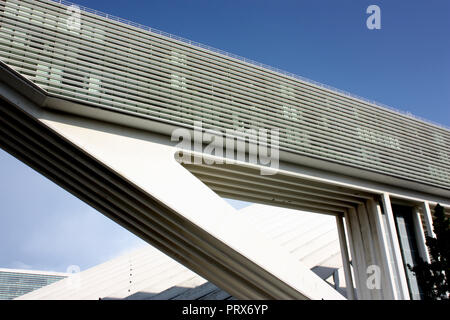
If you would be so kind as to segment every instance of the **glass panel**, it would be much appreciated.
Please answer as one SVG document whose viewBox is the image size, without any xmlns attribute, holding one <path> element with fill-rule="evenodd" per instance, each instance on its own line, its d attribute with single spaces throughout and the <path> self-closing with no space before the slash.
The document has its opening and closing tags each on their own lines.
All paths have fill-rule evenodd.
<svg viewBox="0 0 450 320">
<path fill-rule="evenodd" d="M 408 285 L 411 299 L 418 300 L 422 299 L 422 293 L 416 277 L 412 271 L 406 265 L 415 266 L 419 258 L 418 252 L 417 241 L 415 236 L 414 227 L 412 216 L 412 208 L 398 205 L 393 205 L 392 207 L 394 212 L 395 222 L 399 240 L 405 270 L 408 282 Z"/>
</svg>

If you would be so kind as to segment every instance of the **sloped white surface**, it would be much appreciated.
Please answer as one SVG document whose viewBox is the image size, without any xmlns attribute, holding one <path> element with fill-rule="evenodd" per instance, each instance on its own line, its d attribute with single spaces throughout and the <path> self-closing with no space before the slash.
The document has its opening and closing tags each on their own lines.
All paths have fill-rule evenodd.
<svg viewBox="0 0 450 320">
<path fill-rule="evenodd" d="M 79 281 L 66 279 L 18 298 L 20 299 L 148 299 L 230 299 L 230 295 L 215 286 L 149 245 L 79 273 Z M 305 264 L 323 278 L 328 278 L 333 271 L 342 268 L 338 236 L 334 217 L 254 204 L 239 211 L 242 217 L 275 242 L 286 248 L 297 259 Z"/>
</svg>

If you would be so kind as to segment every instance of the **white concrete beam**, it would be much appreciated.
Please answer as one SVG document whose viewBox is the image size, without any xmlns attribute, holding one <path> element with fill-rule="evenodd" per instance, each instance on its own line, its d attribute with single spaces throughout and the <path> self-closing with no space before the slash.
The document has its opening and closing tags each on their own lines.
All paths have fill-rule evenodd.
<svg viewBox="0 0 450 320">
<path fill-rule="evenodd" d="M 413 210 L 412 214 L 413 218 L 414 230 L 416 236 L 419 253 L 420 257 L 425 261 L 429 263 L 430 263 L 430 259 L 429 254 L 426 243 L 425 233 L 424 232 L 420 215 L 420 212 L 418 207 L 414 207 Z"/>
<path fill-rule="evenodd" d="M 308 299 L 344 299 L 341 295 L 288 253 L 242 220 L 235 210 L 216 194 L 177 162 L 174 157 L 176 149 L 168 139 L 145 132 L 61 114 L 46 113 L 41 121 L 87 153 L 106 165 L 127 180 L 159 201 L 182 217 L 187 223 L 191 223 L 200 228 L 222 244 L 230 255 L 242 255 L 279 280 L 279 284 L 286 284 Z M 203 276 L 216 284 L 223 275 L 217 270 L 217 274 L 211 273 Z M 209 246 L 213 244 L 193 239 L 198 247 Z M 238 298 L 241 293 L 230 288 L 223 288 Z M 283 292 L 271 292 L 276 296 L 283 297 Z M 250 279 L 257 275 L 249 273 L 245 276 Z M 181 233 L 191 238 L 187 230 Z M 226 259 L 225 257 L 215 256 L 216 259 Z M 226 286 L 226 279 L 220 283 Z M 267 286 L 263 282 L 257 286 Z M 201 270 L 194 270 L 201 274 Z"/>
<path fill-rule="evenodd" d="M 376 204 L 374 200 L 368 200 L 368 205 L 376 231 L 376 241 L 378 242 L 379 252 L 380 250 L 381 265 L 384 275 L 384 293 L 386 299 L 398 299 L 397 292 L 395 288 L 394 267 L 391 265 L 389 257 L 390 256 L 389 252 L 388 241 L 383 221 L 382 214 L 380 206 Z"/>
<path fill-rule="evenodd" d="M 395 264 L 395 268 L 399 282 L 400 290 L 401 294 L 401 298 L 405 300 L 409 300 L 410 298 L 406 276 L 399 242 L 395 224 L 394 216 L 391 203 L 389 193 L 383 193 L 381 197 L 382 201 L 383 209 L 386 216 L 386 220 L 389 240 L 393 251 L 393 255 Z"/>
<path fill-rule="evenodd" d="M 339 237 L 339 241 L 341 250 L 341 254 L 346 285 L 347 298 L 350 300 L 354 300 L 355 298 L 354 285 L 351 272 L 349 254 L 345 232 L 344 224 L 342 216 L 336 216 L 336 220 Z"/>
<path fill-rule="evenodd" d="M 428 201 L 425 201 L 421 203 L 421 208 L 423 213 L 426 230 L 427 231 L 429 236 L 432 237 L 436 237 L 435 232 L 434 234 L 433 221 L 432 216 L 430 208 L 429 203 Z"/>
<path fill-rule="evenodd" d="M 356 286 L 358 299 L 370 300 L 372 298 L 367 286 L 366 279 L 367 281 L 367 273 L 366 275 L 367 265 L 366 252 L 364 246 L 364 241 L 363 241 L 360 228 L 356 209 L 351 208 L 345 216 L 347 225 L 347 229 L 349 236 L 351 240 L 352 254 L 352 265 L 356 275 Z"/>
</svg>

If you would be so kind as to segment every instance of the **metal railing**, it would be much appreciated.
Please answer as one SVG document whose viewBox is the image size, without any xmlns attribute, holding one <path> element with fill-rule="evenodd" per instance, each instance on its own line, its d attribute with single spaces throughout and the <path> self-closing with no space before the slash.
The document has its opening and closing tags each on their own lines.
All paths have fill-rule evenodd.
<svg viewBox="0 0 450 320">
<path fill-rule="evenodd" d="M 398 113 L 415 120 L 419 120 L 443 129 L 450 130 L 450 127 L 444 125 L 412 114 L 410 112 L 404 111 L 370 99 L 365 98 L 337 88 L 283 70 L 234 54 L 206 45 L 178 36 L 144 25 L 121 18 L 93 9 L 89 8 L 64 0 L 47 0 L 49 1 L 58 3 L 67 6 L 77 6 L 82 11 L 93 14 L 121 23 L 147 31 L 197 47 L 205 49 L 246 63 L 255 66 L 269 70 L 277 73 L 286 76 L 314 85 L 318 87 L 332 91 L 348 97 L 360 100 L 373 105 L 377 107 Z"/>
</svg>

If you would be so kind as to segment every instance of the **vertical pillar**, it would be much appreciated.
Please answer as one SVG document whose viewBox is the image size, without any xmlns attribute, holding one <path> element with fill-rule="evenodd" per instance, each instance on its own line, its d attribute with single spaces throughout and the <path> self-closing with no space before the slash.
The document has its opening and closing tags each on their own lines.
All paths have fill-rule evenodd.
<svg viewBox="0 0 450 320">
<path fill-rule="evenodd" d="M 360 225 L 361 237 L 363 244 L 365 254 L 366 264 L 367 268 L 370 266 L 380 267 L 375 246 L 372 227 L 368 216 L 368 212 L 365 203 L 357 205 L 357 219 Z M 371 299 L 381 300 L 383 298 L 382 293 L 382 287 L 378 288 L 369 288 L 367 282 L 366 284 L 367 288 L 369 293 L 370 293 Z M 368 278 L 367 270 L 366 268 L 366 281 Z"/>
<path fill-rule="evenodd" d="M 429 236 L 432 237 L 436 237 L 433 227 L 433 222 L 431 212 L 428 201 L 424 201 L 421 205 L 421 206 L 423 213 L 425 225 Z"/>
<path fill-rule="evenodd" d="M 351 264 L 353 272 L 354 280 L 354 286 L 355 290 L 354 291 L 355 299 L 362 299 L 361 289 L 360 286 L 361 282 L 360 278 L 360 274 L 358 266 L 358 258 L 356 253 L 355 242 L 353 238 L 350 219 L 350 212 L 346 211 L 344 214 L 345 220 L 348 239 L 349 243 L 349 247 L 351 254 Z"/>
<path fill-rule="evenodd" d="M 350 266 L 350 261 L 348 251 L 347 242 L 345 234 L 345 230 L 342 216 L 336 216 L 337 227 L 338 231 L 340 246 L 342 259 L 346 285 L 347 298 L 350 300 L 354 300 L 355 298 L 354 286 Z"/>
<path fill-rule="evenodd" d="M 357 210 L 354 208 L 349 208 L 348 213 L 346 216 L 346 221 L 348 226 L 347 230 L 352 239 L 353 248 L 352 257 L 352 262 L 353 268 L 355 272 L 356 278 L 356 285 L 357 289 L 358 299 L 370 300 L 372 299 L 371 292 L 368 290 L 366 281 L 367 279 L 367 265 L 366 252 L 364 248 L 364 243 L 362 238 L 361 231 L 357 215 Z"/>
<path fill-rule="evenodd" d="M 390 299 L 399 299 L 396 289 L 396 284 L 394 274 L 394 266 L 391 264 L 390 259 L 388 240 L 385 229 L 381 210 L 380 206 L 376 202 L 372 200 L 368 200 L 368 204 L 374 224 L 376 231 L 376 241 L 377 241 L 380 253 L 382 268 L 384 272 L 384 290 L 385 298 Z"/>
<path fill-rule="evenodd" d="M 406 300 L 410 299 L 407 282 L 405 269 L 404 268 L 402 256 L 394 219 L 390 198 L 388 193 L 384 193 L 381 195 L 384 212 L 386 216 L 387 232 L 388 238 L 391 245 L 395 265 L 395 269 L 397 276 L 400 291 L 402 299 Z"/>
<path fill-rule="evenodd" d="M 429 263 L 430 263 L 430 259 L 428 251 L 426 244 L 426 240 L 425 235 L 423 228 L 421 219 L 419 209 L 418 207 L 414 207 L 413 210 L 413 219 L 414 229 L 417 241 L 418 248 L 420 257 L 425 261 Z"/>
</svg>

